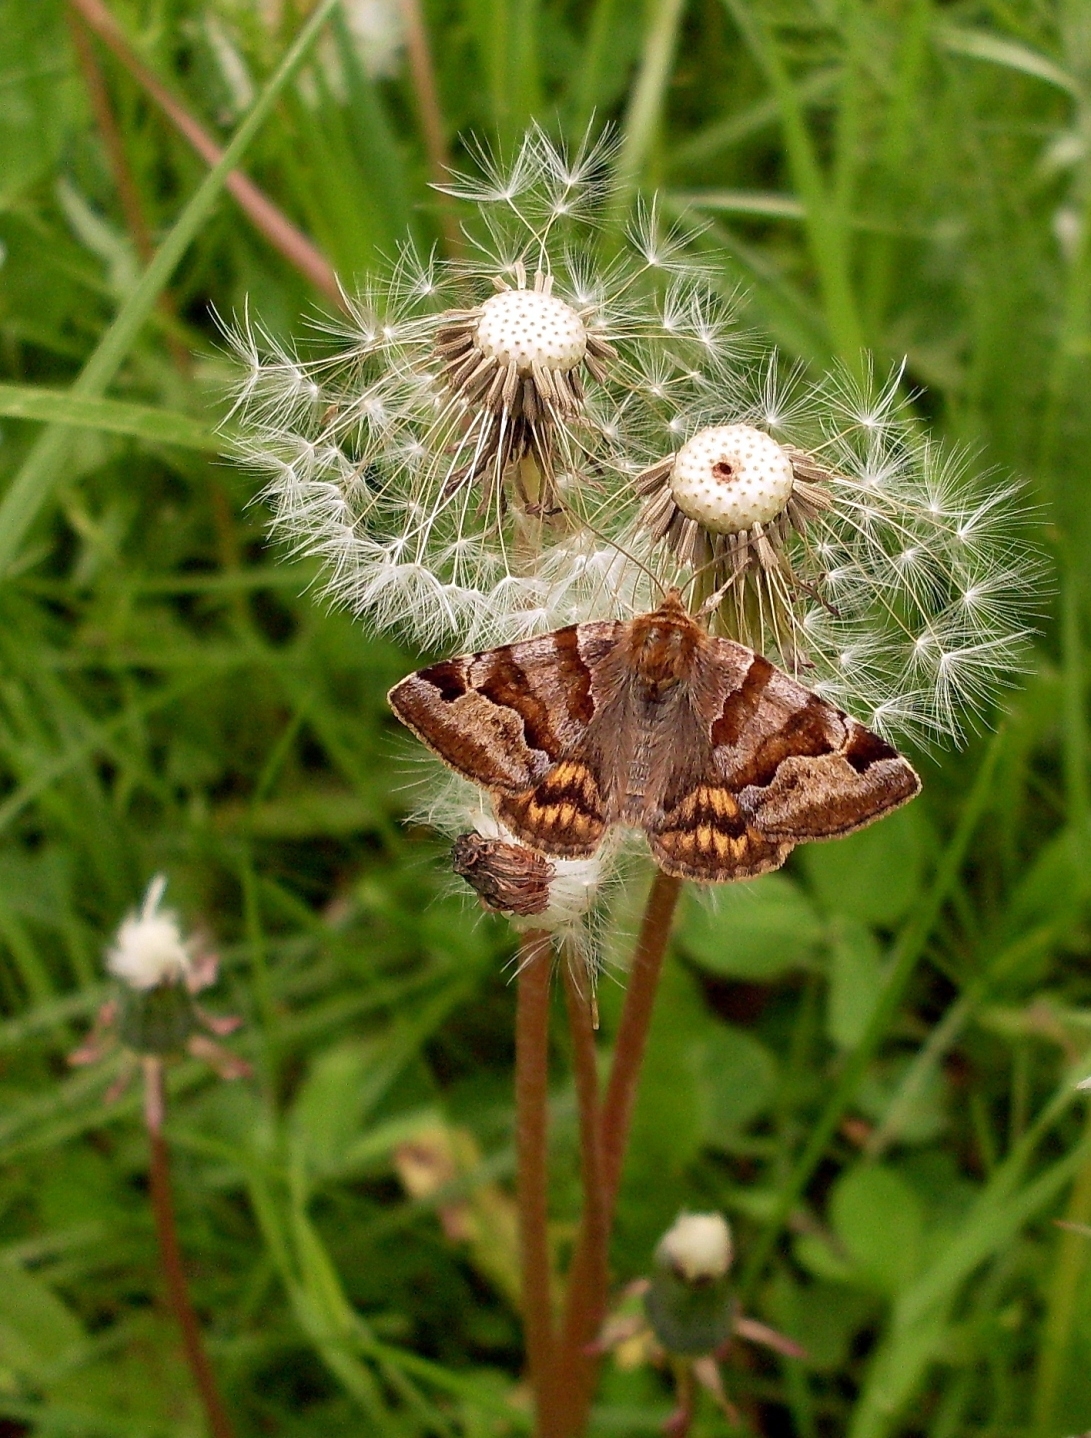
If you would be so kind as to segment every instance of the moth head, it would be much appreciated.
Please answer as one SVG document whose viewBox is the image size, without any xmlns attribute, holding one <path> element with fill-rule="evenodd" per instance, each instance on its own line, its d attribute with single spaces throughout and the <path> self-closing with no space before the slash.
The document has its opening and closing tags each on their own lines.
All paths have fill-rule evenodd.
<svg viewBox="0 0 1091 1438">
<path fill-rule="evenodd" d="M 640 682 L 656 698 L 691 676 L 696 655 L 706 642 L 704 631 L 684 607 L 679 591 L 671 590 L 660 608 L 633 621 L 630 642 L 631 646 L 630 663 Z"/>
</svg>

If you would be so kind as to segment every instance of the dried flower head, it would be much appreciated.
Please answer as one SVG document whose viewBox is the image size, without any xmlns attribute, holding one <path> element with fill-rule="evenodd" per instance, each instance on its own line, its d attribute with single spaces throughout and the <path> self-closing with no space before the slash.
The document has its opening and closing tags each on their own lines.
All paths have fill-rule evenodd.
<svg viewBox="0 0 1091 1438">
<path fill-rule="evenodd" d="M 743 1315 L 729 1285 L 733 1248 L 730 1227 L 720 1213 L 682 1214 L 660 1240 L 654 1254 L 651 1277 L 629 1284 L 605 1324 L 597 1347 L 614 1351 L 619 1367 L 630 1368 L 647 1363 L 670 1367 L 676 1383 L 677 1408 L 665 1426 L 665 1432 L 689 1433 L 698 1389 L 704 1389 L 734 1425 L 741 1420 L 725 1391 L 719 1365 L 734 1340 L 742 1338 L 796 1359 L 807 1357 L 805 1351 L 791 1339 L 764 1324 Z"/>
<path fill-rule="evenodd" d="M 177 916 L 174 912 L 160 908 L 167 881 L 164 875 L 157 875 L 149 885 L 141 908 L 124 919 L 106 957 L 107 970 L 133 990 L 146 991 L 164 983 L 175 985 L 188 979 L 192 971 L 192 958 L 189 944 L 183 939 Z"/>
<path fill-rule="evenodd" d="M 119 1048 L 123 1052 L 119 1076 L 106 1097 L 112 1102 L 122 1094 L 139 1063 L 189 1055 L 207 1063 L 223 1078 L 236 1078 L 250 1074 L 249 1065 L 214 1040 L 234 1032 L 242 1022 L 239 1018 L 213 1015 L 195 1002 L 196 995 L 217 981 L 219 959 L 214 953 L 203 951 L 196 940 L 184 938 L 176 914 L 159 908 L 168 881 L 160 874 L 151 881 L 140 910 L 127 916 L 107 951 L 106 966 L 121 983 L 119 994 L 102 1005 L 87 1041 L 68 1057 L 71 1064 L 79 1066 L 97 1063 Z"/>
<path fill-rule="evenodd" d="M 759 651 L 887 737 L 956 738 L 991 701 L 1000 682 L 1020 665 L 1043 588 L 1042 559 L 1024 537 L 1025 520 L 1016 486 L 973 473 L 965 455 L 943 451 L 923 436 L 907 411 L 896 371 L 884 386 L 834 373 L 792 397 L 779 395 L 770 368 L 759 398 L 728 422 L 686 429 L 675 447 L 644 468 L 633 485 L 641 504 L 624 542 L 641 549 L 665 583 L 689 584 L 713 615 L 713 626 Z"/>
<path fill-rule="evenodd" d="M 726 1277 L 733 1261 L 733 1243 L 729 1225 L 720 1213 L 691 1214 L 683 1212 L 661 1239 L 656 1252 L 657 1259 L 665 1263 L 685 1282 L 690 1285 L 720 1280 Z"/>
<path fill-rule="evenodd" d="M 621 246 L 601 242 L 595 223 L 613 201 L 610 144 L 585 145 L 571 158 L 535 128 L 508 168 L 480 156 L 483 179 L 455 177 L 448 191 L 467 206 L 468 260 L 423 259 L 407 248 L 390 275 L 351 303 L 350 321 L 323 325 L 325 352 L 305 357 L 280 345 L 246 319 L 231 338 L 244 367 L 235 408 L 243 457 L 265 477 L 276 529 L 304 552 L 320 554 L 329 564 L 328 592 L 380 626 L 397 626 L 430 643 L 454 633 L 493 642 L 615 606 L 630 577 L 606 534 L 631 496 L 632 453 L 651 420 L 659 434 L 730 402 L 740 384 L 727 304 L 717 297 L 707 273 L 684 255 L 681 235 L 665 231 L 653 206 L 639 209 Z"/>
</svg>

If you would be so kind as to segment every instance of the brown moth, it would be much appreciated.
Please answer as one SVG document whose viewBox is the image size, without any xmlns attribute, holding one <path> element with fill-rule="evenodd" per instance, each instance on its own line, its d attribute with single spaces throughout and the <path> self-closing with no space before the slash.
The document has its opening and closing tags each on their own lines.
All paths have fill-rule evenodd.
<svg viewBox="0 0 1091 1438">
<path fill-rule="evenodd" d="M 450 767 L 493 793 L 498 819 L 517 839 L 547 856 L 590 857 L 611 824 L 642 827 L 656 862 L 667 874 L 711 883 L 747 878 L 781 867 L 796 843 L 848 835 L 915 797 L 921 784 L 912 766 L 885 741 L 746 647 L 708 634 L 672 591 L 657 610 L 630 620 L 587 622 L 491 651 L 446 660 L 412 674 L 392 689 L 388 698 L 396 716 Z"/>
<path fill-rule="evenodd" d="M 486 908 L 495 912 L 527 917 L 543 913 L 549 906 L 551 880 L 555 877 L 555 867 L 539 854 L 517 844 L 471 832 L 458 836 L 453 844 L 451 856 L 453 870 L 475 890 Z"/>
</svg>

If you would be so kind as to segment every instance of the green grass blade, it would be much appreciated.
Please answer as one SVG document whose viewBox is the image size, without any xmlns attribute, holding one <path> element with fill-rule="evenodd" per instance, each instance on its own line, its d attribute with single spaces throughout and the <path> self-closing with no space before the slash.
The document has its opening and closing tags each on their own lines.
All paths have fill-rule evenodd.
<svg viewBox="0 0 1091 1438">
<path fill-rule="evenodd" d="M 53 425 L 95 430 L 208 453 L 224 453 L 230 446 L 200 422 L 183 414 L 149 406 L 99 398 L 83 397 L 67 391 L 57 391 L 29 386 L 0 384 L 0 417 L 39 421 Z"/>
<path fill-rule="evenodd" d="M 72 386 L 73 398 L 99 398 L 112 381 L 176 267 L 211 212 L 231 171 L 236 168 L 339 0 L 321 0 L 262 91 L 216 165 L 207 173 Z M 70 427 L 52 424 L 44 431 L 15 476 L 0 505 L 0 577 L 8 574 L 24 537 L 62 477 Z"/>
</svg>

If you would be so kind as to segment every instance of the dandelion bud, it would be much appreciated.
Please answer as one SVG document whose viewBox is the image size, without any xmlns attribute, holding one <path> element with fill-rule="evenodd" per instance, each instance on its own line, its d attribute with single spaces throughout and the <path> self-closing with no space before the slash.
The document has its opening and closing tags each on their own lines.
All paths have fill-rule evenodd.
<svg viewBox="0 0 1091 1438">
<path fill-rule="evenodd" d="M 249 1074 L 249 1065 L 214 1040 L 236 1030 L 241 1020 L 207 1013 L 196 1001 L 196 995 L 216 981 L 219 960 L 212 953 L 197 953 L 195 942 L 184 938 L 176 913 L 159 908 L 168 881 L 160 874 L 150 884 L 140 910 L 124 919 L 106 955 L 107 970 L 121 981 L 121 993 L 102 1007 L 90 1036 L 68 1061 L 77 1065 L 96 1063 L 119 1045 L 125 1053 L 121 1073 L 109 1096 L 116 1097 L 122 1092 L 137 1058 L 145 1060 L 180 1056 L 187 1053 L 210 1065 L 221 1077 L 236 1078 Z"/>
<path fill-rule="evenodd" d="M 713 1353 L 732 1335 L 735 1322 L 735 1304 L 730 1292 L 729 1273 L 734 1254 L 729 1226 L 720 1214 L 683 1214 L 661 1239 L 654 1256 L 652 1277 L 644 1300 L 648 1318 L 657 1339 L 669 1353 L 689 1357 Z"/>
</svg>

